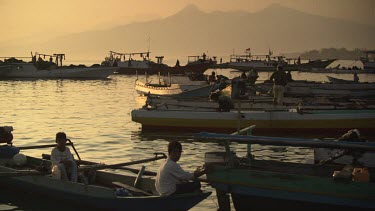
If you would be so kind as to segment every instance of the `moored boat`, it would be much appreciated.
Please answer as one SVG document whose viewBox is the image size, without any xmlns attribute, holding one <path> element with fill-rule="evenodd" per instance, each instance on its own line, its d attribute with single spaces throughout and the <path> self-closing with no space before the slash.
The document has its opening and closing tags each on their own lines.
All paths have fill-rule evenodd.
<svg viewBox="0 0 375 211">
<path fill-rule="evenodd" d="M 271 160 L 261 158 L 273 155 L 270 149 L 267 154 L 255 155 L 255 151 L 260 152 L 261 148 L 267 150 L 270 146 L 281 146 L 289 148 L 293 146 L 300 149 L 313 148 L 344 149 L 349 151 L 375 152 L 375 146 L 373 142 L 334 141 L 311 139 L 255 136 L 250 135 L 246 136 L 204 133 L 194 135 L 197 140 L 214 141 L 225 145 L 226 152 L 206 152 L 206 165 L 210 165 L 212 169 L 207 175 L 208 182 L 217 190 L 218 200 L 222 200 L 222 210 L 229 206 L 226 194 L 230 193 L 236 210 L 246 210 L 250 207 L 255 210 L 262 209 L 285 209 L 294 210 L 298 209 L 309 210 L 330 210 L 334 209 L 351 210 L 375 210 L 375 168 L 359 164 L 343 165 L 312 163 L 305 160 L 297 161 L 287 160 L 285 154 L 281 160 L 277 159 Z M 241 144 L 248 144 L 246 157 L 238 158 L 229 145 L 232 141 Z M 255 146 L 256 150 L 252 151 Z"/>
<path fill-rule="evenodd" d="M 308 81 L 296 81 L 288 82 L 284 93 L 286 97 L 325 97 L 338 98 L 365 99 L 369 99 L 375 97 L 375 83 L 370 83 L 358 82 L 356 83 L 353 81 L 346 82 L 346 80 L 340 80 L 340 83 L 332 83 Z M 265 93 L 269 92 L 272 88 L 273 84 L 271 81 L 264 81 L 266 82 L 254 84 L 254 85 Z"/>
<path fill-rule="evenodd" d="M 328 80 L 332 83 L 339 84 L 347 84 L 360 83 L 352 80 L 348 80 L 337 78 L 331 76 L 327 76 Z"/>
<path fill-rule="evenodd" d="M 364 108 L 371 109 L 375 109 L 375 105 L 371 101 L 367 102 L 366 100 L 356 101 L 347 101 L 343 100 L 337 101 L 337 99 L 327 98 L 313 98 L 284 97 L 283 101 L 284 105 L 275 105 L 273 102 L 273 96 L 268 96 L 257 95 L 253 96 L 249 96 L 248 99 L 233 100 L 234 110 L 242 109 L 242 111 L 247 110 L 284 110 L 297 108 L 301 110 L 322 110 L 353 109 L 357 108 L 360 109 Z M 219 108 L 219 103 L 207 98 L 201 98 L 197 99 L 193 98 L 178 98 L 171 96 L 164 97 L 156 96 L 147 96 L 146 102 L 150 109 L 163 110 L 188 110 L 211 111 L 217 111 Z"/>
<path fill-rule="evenodd" d="M 256 135 L 270 133 L 283 135 L 292 134 L 300 134 L 309 135 L 318 134 L 320 135 L 325 134 L 338 135 L 351 128 L 357 128 L 363 131 L 363 135 L 373 135 L 375 120 L 375 110 L 324 110 L 302 111 L 296 109 L 292 109 L 281 111 L 245 111 L 235 110 L 228 112 L 184 110 L 154 110 L 140 109 L 131 111 L 132 121 L 142 124 L 142 130 L 180 130 L 196 132 L 199 131 L 225 132 L 233 132 L 251 125 L 257 125 Z"/>
<path fill-rule="evenodd" d="M 28 63 L 16 59 L 12 57 L 0 65 L 0 78 L 4 79 L 15 78 L 30 78 L 65 79 L 69 78 L 82 79 L 105 79 L 116 72 L 119 69 L 116 67 L 106 67 L 102 66 L 82 67 L 83 66 L 74 67 L 70 66 L 66 67 L 61 65 L 59 66 L 52 62 L 52 58 L 49 62 L 41 60 Z M 54 55 L 47 55 L 52 57 Z M 58 55 L 64 55 L 63 53 Z"/>
<path fill-rule="evenodd" d="M 262 55 L 252 55 L 249 49 L 248 49 L 244 52 L 247 54 L 241 55 L 236 55 L 234 54 L 230 56 L 230 61 L 227 65 L 228 68 L 230 68 L 242 71 L 250 71 L 250 69 L 255 69 L 259 71 L 272 71 L 276 70 L 277 65 L 286 65 L 285 61 L 284 61 L 282 56 L 280 56 L 276 57 L 272 56 L 273 52 L 269 50 L 268 54 Z"/>
<path fill-rule="evenodd" d="M 297 62 L 296 64 L 287 64 L 284 69 L 287 70 L 295 70 L 302 71 L 311 72 L 317 69 L 318 69 L 322 72 L 332 72 L 332 70 L 330 69 L 326 69 L 327 67 L 335 61 L 338 59 L 328 59 L 326 60 L 310 60 L 306 63 Z"/>
<path fill-rule="evenodd" d="M 364 68 L 362 68 L 366 71 L 375 71 L 375 50 L 371 50 L 373 51 L 365 51 L 363 52 L 367 55 L 365 57 L 361 57 L 360 59 L 363 64 Z"/>
<path fill-rule="evenodd" d="M 135 82 L 135 89 L 138 93 L 142 95 L 153 96 L 161 96 L 180 97 L 178 98 L 187 97 L 208 97 L 213 87 L 213 85 L 208 84 L 207 81 L 188 81 L 184 83 L 171 83 L 171 79 L 169 83 L 161 80 L 159 74 L 159 83 L 154 83 L 148 82 L 144 83 L 137 79 Z M 146 79 L 147 81 L 147 76 Z"/>
<path fill-rule="evenodd" d="M 118 73 L 130 75 L 143 74 L 147 73 L 148 75 L 152 75 L 160 73 L 165 74 L 169 73 L 175 75 L 185 74 L 192 73 L 199 74 L 203 74 L 205 71 L 216 63 L 215 59 L 208 58 L 205 54 L 202 57 L 198 56 L 188 56 L 188 63 L 185 65 L 180 65 L 179 62 L 174 66 L 169 66 L 163 63 L 164 56 L 156 56 L 157 62 L 152 61 L 150 58 L 150 51 L 144 52 L 118 53 L 119 52 L 110 51 L 110 55 L 102 62 L 102 65 L 109 66 L 115 66 L 119 67 Z M 139 55 L 142 59 L 134 59 L 134 57 Z"/>
<path fill-rule="evenodd" d="M 159 72 L 169 68 L 168 66 L 162 63 L 163 57 L 157 57 L 159 62 L 155 63 L 150 58 L 151 51 L 143 52 L 138 52 L 122 53 L 111 51 L 110 52 L 109 56 L 105 58 L 101 65 L 108 66 L 114 66 L 119 68 L 118 71 L 119 74 L 123 74 L 134 75 L 138 73 L 143 75 L 146 71 L 149 74 L 155 74 Z M 142 59 L 137 59 L 136 56 L 138 56 Z"/>
</svg>

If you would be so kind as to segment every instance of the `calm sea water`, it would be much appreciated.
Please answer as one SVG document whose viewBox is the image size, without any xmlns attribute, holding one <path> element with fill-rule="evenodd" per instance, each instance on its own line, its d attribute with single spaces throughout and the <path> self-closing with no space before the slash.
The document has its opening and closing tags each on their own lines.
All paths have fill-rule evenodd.
<svg viewBox="0 0 375 211">
<path fill-rule="evenodd" d="M 135 160 L 152 157 L 154 152 L 162 152 L 167 153 L 167 143 L 172 139 L 160 138 L 153 138 L 152 134 L 143 134 L 139 124 L 131 121 L 130 111 L 139 108 L 145 103 L 145 98 L 138 95 L 134 89 L 134 82 L 137 76 L 113 75 L 107 80 L 6 80 L 0 81 L 0 125 L 7 125 L 15 127 L 13 132 L 14 138 L 13 143 L 17 146 L 27 146 L 47 144 L 53 144 L 56 132 L 62 131 L 66 132 L 68 137 L 73 141 L 82 159 L 110 164 Z M 204 153 L 210 151 L 224 151 L 223 147 L 213 143 L 202 143 L 187 141 L 183 141 L 184 154 L 179 162 L 186 171 L 193 171 L 199 166 L 204 165 Z M 283 147 L 271 147 L 257 155 L 267 159 L 278 159 L 311 160 L 310 149 L 303 150 Z M 0 209 L 17 210 L 50 210 L 52 207 L 37 206 L 42 200 L 28 205 L 13 203 L 9 204 L 6 198 L 0 198 Z M 292 74 L 294 79 L 301 80 L 327 81 L 326 74 L 296 73 Z M 191 210 L 218 210 L 216 196 L 213 195 Z M 50 153 L 50 149 L 37 149 L 33 150 L 25 150 L 21 153 L 33 156 L 39 157 L 44 153 Z M 209 70 L 205 73 L 209 74 L 213 71 L 233 78 L 241 73 L 225 70 Z M 360 81 L 375 82 L 375 74 L 359 74 Z M 160 160 L 145 164 L 147 170 L 156 171 L 162 161 Z M 244 155 L 247 146 L 233 144 L 239 155 Z M 352 79 L 352 74 L 341 74 L 336 76 L 345 79 Z M 268 79 L 269 75 L 261 72 L 259 80 Z M 185 134 L 176 134 L 171 131 L 168 135 L 187 135 Z M 205 190 L 212 190 L 211 188 L 203 184 Z M 140 168 L 140 165 L 132 167 Z M 51 205 L 54 209 L 56 205 Z"/>
</svg>

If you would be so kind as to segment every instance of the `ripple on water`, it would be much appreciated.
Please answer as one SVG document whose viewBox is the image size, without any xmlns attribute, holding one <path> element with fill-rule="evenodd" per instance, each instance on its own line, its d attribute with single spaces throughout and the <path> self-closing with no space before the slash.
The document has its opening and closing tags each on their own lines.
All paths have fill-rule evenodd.
<svg viewBox="0 0 375 211">
<path fill-rule="evenodd" d="M 111 80 L 27 80 L 3 81 L 0 85 L 0 92 L 3 99 L 0 103 L 1 124 L 14 126 L 14 142 L 15 146 L 29 146 L 55 143 L 55 133 L 61 131 L 66 132 L 68 137 L 72 140 L 82 159 L 103 163 L 113 163 L 124 162 L 152 157 L 154 152 L 162 152 L 167 153 L 167 145 L 169 141 L 176 140 L 174 136 L 192 135 L 169 132 L 165 133 L 155 133 L 160 136 L 167 135 L 166 137 L 156 138 L 150 134 L 141 132 L 141 128 L 139 124 L 131 121 L 131 110 L 138 108 L 145 104 L 146 97 L 141 97 L 135 92 L 134 87 L 135 76 L 113 75 Z M 184 169 L 191 172 L 204 163 L 204 152 L 224 151 L 224 147 L 215 143 L 200 143 L 181 140 L 184 152 L 179 162 Z M 312 150 L 284 147 L 269 148 L 253 144 L 252 149 L 256 159 L 269 159 L 299 161 L 312 158 Z M 216 210 L 218 205 L 214 194 L 191 210 Z M 39 157 L 44 153 L 49 155 L 51 149 L 24 150 L 24 154 Z M 232 143 L 231 147 L 236 151 L 238 156 L 244 156 L 247 150 L 246 145 Z M 292 76 L 297 80 L 313 79 L 326 79 L 325 74 L 316 78 L 312 75 L 297 74 Z M 144 164 L 147 170 L 156 171 L 164 160 L 160 160 Z M 360 78 L 368 80 L 374 77 L 366 77 L 361 75 Z M 209 186 L 203 185 L 204 190 L 212 190 Z M 261 74 L 261 79 L 267 79 L 267 74 Z M 231 73 L 232 79 L 238 73 Z M 141 164 L 133 167 L 140 168 Z"/>
</svg>

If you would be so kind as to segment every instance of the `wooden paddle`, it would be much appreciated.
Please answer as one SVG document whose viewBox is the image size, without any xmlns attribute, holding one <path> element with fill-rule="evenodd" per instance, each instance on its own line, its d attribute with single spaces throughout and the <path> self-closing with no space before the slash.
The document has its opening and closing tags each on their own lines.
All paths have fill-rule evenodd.
<svg viewBox="0 0 375 211">
<path fill-rule="evenodd" d="M 81 159 L 77 151 L 74 146 L 73 142 L 69 139 L 67 139 L 67 140 L 72 147 L 76 154 L 79 159 L 80 161 Z"/>
<path fill-rule="evenodd" d="M 98 170 L 111 168 L 115 168 L 125 166 L 137 164 L 154 161 L 156 160 L 168 158 L 167 157 L 164 153 L 154 153 L 155 155 L 155 157 L 151 158 L 143 159 L 135 161 L 121 163 L 115 164 L 100 164 L 89 166 L 84 166 L 79 168 L 78 171 L 79 171 Z M 162 156 L 159 156 L 160 155 Z"/>
<path fill-rule="evenodd" d="M 95 162 L 83 160 L 75 160 L 78 166 L 79 165 L 96 165 L 101 164 Z M 119 167 L 115 167 L 112 169 L 120 169 L 129 171 L 134 173 L 137 174 L 139 173 L 139 170 L 137 169 L 121 166 Z M 156 176 L 157 173 L 152 171 L 147 171 L 146 169 L 143 173 L 143 175 L 150 176 Z M 48 154 L 42 154 L 43 159 L 51 160 L 50 159 L 51 156 Z"/>
<path fill-rule="evenodd" d="M 16 147 L 21 150 L 33 149 L 46 148 L 54 147 L 57 145 L 55 144 L 49 144 L 47 145 L 42 145 L 30 146 Z M 68 143 L 66 145 L 68 146 L 72 144 Z"/>
</svg>

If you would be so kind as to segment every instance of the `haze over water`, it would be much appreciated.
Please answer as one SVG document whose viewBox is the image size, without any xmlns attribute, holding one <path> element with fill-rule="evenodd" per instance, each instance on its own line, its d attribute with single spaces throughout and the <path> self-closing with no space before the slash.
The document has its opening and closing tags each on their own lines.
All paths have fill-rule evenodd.
<svg viewBox="0 0 375 211">
<path fill-rule="evenodd" d="M 250 48 L 253 54 L 266 54 L 270 49 L 277 55 L 285 53 L 299 53 L 322 48 L 371 49 L 375 48 L 373 38 L 375 34 L 375 0 L 214 0 L 140 0 L 136 1 L 122 0 L 68 0 L 60 1 L 40 0 L 36 1 L 20 0 L 0 0 L 0 14 L 3 32 L 0 38 L 0 57 L 11 56 L 30 56 L 30 51 L 49 54 L 65 52 L 67 60 L 63 64 L 100 64 L 110 51 L 129 52 L 152 51 L 151 59 L 155 62 L 155 56 L 165 56 L 164 63 L 173 66 L 178 58 L 183 66 L 187 61 L 187 56 L 205 53 L 227 62 L 231 54 L 242 54 L 245 49 Z M 74 143 L 82 159 L 110 164 L 152 157 L 154 152 L 165 152 L 169 140 L 165 138 L 156 138 L 141 132 L 140 125 L 131 121 L 130 111 L 145 105 L 145 98 L 138 96 L 134 89 L 135 76 L 114 75 L 108 80 L 0 80 L 0 124 L 14 126 L 14 146 L 28 146 L 54 143 L 55 133 L 63 130 Z M 204 153 L 208 151 L 224 151 L 223 147 L 213 143 L 201 143 L 183 141 L 184 152 L 179 162 L 184 169 L 193 171 L 204 163 Z M 311 159 L 311 150 L 280 147 L 271 147 L 255 155 L 267 159 L 289 159 L 302 162 Z M 44 198 L 37 200 L 30 205 L 2 206 L 8 203 L 0 194 L 0 209 L 19 210 L 47 210 L 56 209 L 56 205 L 46 206 Z M 293 79 L 301 80 L 327 81 L 326 75 L 336 76 L 343 79 L 352 79 L 352 74 L 320 74 L 293 72 Z M 213 195 L 191 210 L 217 210 L 217 198 Z M 239 71 L 219 70 L 207 70 L 206 75 L 214 71 L 232 78 L 240 75 Z M 375 74 L 358 74 L 361 82 L 375 82 Z M 22 151 L 26 154 L 39 157 L 43 153 L 51 153 L 46 149 Z M 358 60 L 341 62 L 341 67 L 362 66 Z M 162 160 L 145 164 L 147 170 L 156 171 Z M 245 146 L 234 144 L 232 145 L 241 156 L 245 153 Z M 260 81 L 268 79 L 269 73 L 260 73 Z M 170 132 L 165 135 L 183 135 Z M 71 209 L 61 205 L 61 210 Z M 204 190 L 213 190 L 205 185 Z M 334 62 L 331 67 L 338 65 Z"/>
</svg>

